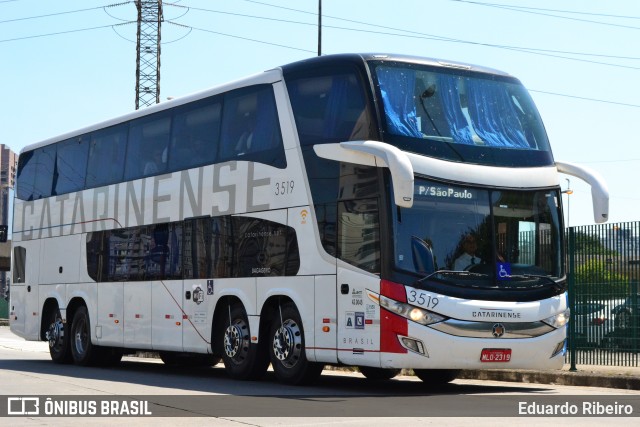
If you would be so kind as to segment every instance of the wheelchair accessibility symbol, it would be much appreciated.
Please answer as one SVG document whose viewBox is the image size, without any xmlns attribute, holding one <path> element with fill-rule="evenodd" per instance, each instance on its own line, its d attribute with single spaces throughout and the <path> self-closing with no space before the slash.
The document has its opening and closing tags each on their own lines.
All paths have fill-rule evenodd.
<svg viewBox="0 0 640 427">
<path fill-rule="evenodd" d="M 509 279 L 511 275 L 511 267 L 510 263 L 497 263 L 497 276 L 498 280 L 509 280 Z"/>
</svg>

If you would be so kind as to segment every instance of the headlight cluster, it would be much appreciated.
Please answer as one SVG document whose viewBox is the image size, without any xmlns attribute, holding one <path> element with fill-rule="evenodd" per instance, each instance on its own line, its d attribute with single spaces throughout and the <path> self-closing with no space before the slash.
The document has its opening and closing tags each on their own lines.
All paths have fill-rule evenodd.
<svg viewBox="0 0 640 427">
<path fill-rule="evenodd" d="M 558 314 L 542 320 L 543 322 L 555 328 L 559 328 L 564 326 L 568 323 L 570 316 L 570 310 L 568 307 L 565 311 Z"/>
<path fill-rule="evenodd" d="M 417 307 L 388 298 L 380 294 L 379 298 L 380 306 L 385 308 L 390 311 L 403 317 L 418 323 L 425 325 L 436 323 L 445 320 L 445 317 L 439 315 L 421 308 Z"/>
</svg>

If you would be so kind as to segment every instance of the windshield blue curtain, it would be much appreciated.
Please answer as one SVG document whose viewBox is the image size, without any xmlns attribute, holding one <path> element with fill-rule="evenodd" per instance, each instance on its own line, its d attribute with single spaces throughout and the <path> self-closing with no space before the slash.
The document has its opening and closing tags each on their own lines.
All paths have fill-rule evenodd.
<svg viewBox="0 0 640 427">
<path fill-rule="evenodd" d="M 393 134 L 419 138 L 423 137 L 417 124 L 417 118 L 416 107 L 414 99 L 415 85 L 415 74 L 413 71 L 394 68 L 377 67 L 377 75 L 384 106 L 388 131 Z"/>
<path fill-rule="evenodd" d="M 530 148 L 512 101 L 504 86 L 490 81 L 477 79 L 467 79 L 466 84 L 469 109 L 469 113 L 476 133 L 488 146 L 499 146 L 517 148 Z"/>
<path fill-rule="evenodd" d="M 440 74 L 437 79 L 437 93 L 441 103 L 449 127 L 450 133 L 455 142 L 470 145 L 474 144 L 471 131 L 468 124 L 467 120 L 462 111 L 462 107 L 460 101 L 460 95 L 457 84 L 458 77 Z"/>
</svg>

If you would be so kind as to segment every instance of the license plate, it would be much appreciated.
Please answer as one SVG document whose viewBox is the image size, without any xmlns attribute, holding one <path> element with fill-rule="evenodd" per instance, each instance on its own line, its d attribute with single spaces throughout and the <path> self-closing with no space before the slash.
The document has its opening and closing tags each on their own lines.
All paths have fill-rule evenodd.
<svg viewBox="0 0 640 427">
<path fill-rule="evenodd" d="M 480 357 L 481 362 L 509 362 L 511 358 L 512 349 L 483 349 L 481 353 L 481 359 Z"/>
</svg>

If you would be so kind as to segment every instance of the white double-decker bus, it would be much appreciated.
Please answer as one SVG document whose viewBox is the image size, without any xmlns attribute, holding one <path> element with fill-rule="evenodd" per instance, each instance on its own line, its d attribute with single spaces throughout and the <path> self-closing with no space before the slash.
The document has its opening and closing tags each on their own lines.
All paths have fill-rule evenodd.
<svg viewBox="0 0 640 427">
<path fill-rule="evenodd" d="M 346 54 L 315 58 L 287 65 L 207 91 L 165 103 L 26 147 L 20 154 L 14 215 L 10 317 L 12 331 L 26 339 L 48 341 L 53 361 L 83 365 L 116 363 L 124 354 L 139 350 L 158 351 L 167 364 L 214 364 L 221 359 L 231 378 L 259 379 L 271 364 L 279 381 L 298 385 L 315 379 L 325 364 L 357 365 L 368 378 L 391 378 L 402 368 L 411 368 L 427 383 L 452 381 L 458 369 L 507 368 L 552 369 L 563 365 L 569 315 L 559 173 L 573 174 L 592 184 L 595 222 L 607 220 L 608 194 L 602 179 L 582 167 L 554 161 L 540 116 L 522 83 L 505 73 L 469 65 L 403 56 Z"/>
</svg>

